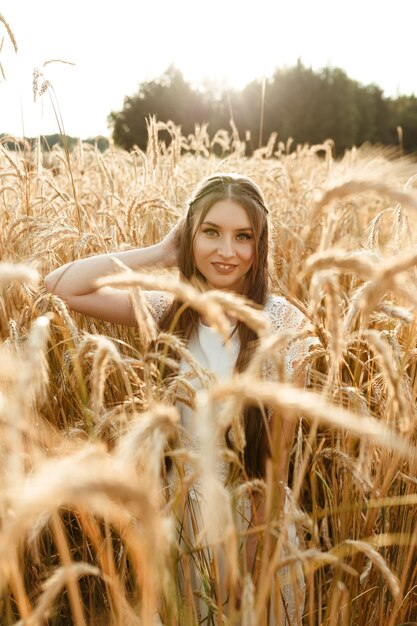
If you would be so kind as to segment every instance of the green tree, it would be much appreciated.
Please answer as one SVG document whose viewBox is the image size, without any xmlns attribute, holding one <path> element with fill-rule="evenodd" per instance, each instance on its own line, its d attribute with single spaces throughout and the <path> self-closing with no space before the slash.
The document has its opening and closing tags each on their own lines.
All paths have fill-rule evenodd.
<svg viewBox="0 0 417 626">
<path fill-rule="evenodd" d="M 145 148 L 147 139 L 146 119 L 155 114 L 159 120 L 164 121 L 172 120 L 175 124 L 181 125 L 183 134 L 191 133 L 194 129 L 194 124 L 207 121 L 209 114 L 207 105 L 202 94 L 195 90 L 185 81 L 181 72 L 171 65 L 162 76 L 152 81 L 142 83 L 137 93 L 124 99 L 123 109 L 118 112 L 111 112 L 109 120 L 115 142 L 122 147 L 129 150 L 136 144 L 141 148 Z"/>
<path fill-rule="evenodd" d="M 401 96 L 391 103 L 392 111 L 392 136 L 396 135 L 396 129 L 399 125 L 402 129 L 403 135 L 403 146 L 406 151 L 417 151 L 417 97 L 413 95 L 408 96 Z"/>
<path fill-rule="evenodd" d="M 175 124 L 180 125 L 184 136 L 193 133 L 195 123 L 208 123 L 211 136 L 220 128 L 228 128 L 231 118 L 237 126 L 241 139 L 245 139 L 245 131 L 250 131 L 251 141 L 246 143 L 248 155 L 259 146 L 262 118 L 262 145 L 273 132 L 278 132 L 279 140 L 286 142 L 289 137 L 293 138 L 295 144 L 301 143 L 318 144 L 329 138 L 334 139 L 337 153 L 366 141 L 374 143 L 397 144 L 396 126 L 402 126 L 404 133 L 404 148 L 409 151 L 417 149 L 417 98 L 413 96 L 402 96 L 396 100 L 384 98 L 382 90 L 374 84 L 364 86 L 352 79 L 340 68 L 326 68 L 315 72 L 298 61 L 293 68 L 277 69 L 267 81 L 254 80 L 241 91 L 209 90 L 197 90 L 184 80 L 182 73 L 171 65 L 160 78 L 141 84 L 136 94 L 125 98 L 122 111 L 110 113 L 109 119 L 115 142 L 126 149 L 131 149 L 136 144 L 144 150 L 147 142 L 146 118 L 155 114 L 160 121 L 172 120 Z M 163 138 L 169 141 L 168 135 Z"/>
</svg>

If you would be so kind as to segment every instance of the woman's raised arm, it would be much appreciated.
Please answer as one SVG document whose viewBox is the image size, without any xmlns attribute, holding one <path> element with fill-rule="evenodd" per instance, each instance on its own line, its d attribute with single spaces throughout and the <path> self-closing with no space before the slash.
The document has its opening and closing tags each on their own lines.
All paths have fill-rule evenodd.
<svg viewBox="0 0 417 626">
<path fill-rule="evenodd" d="M 66 264 L 54 270 L 45 277 L 45 286 L 47 290 L 63 299 L 71 309 L 90 316 L 107 321 L 128 325 L 136 325 L 130 298 L 129 291 L 107 287 L 97 289 L 95 283 L 98 278 L 116 273 L 117 267 L 113 259 L 117 259 L 133 270 L 138 270 L 149 266 L 174 267 L 177 263 L 177 252 L 182 220 L 169 233 L 162 241 L 149 247 L 114 253 L 96 255 Z"/>
</svg>

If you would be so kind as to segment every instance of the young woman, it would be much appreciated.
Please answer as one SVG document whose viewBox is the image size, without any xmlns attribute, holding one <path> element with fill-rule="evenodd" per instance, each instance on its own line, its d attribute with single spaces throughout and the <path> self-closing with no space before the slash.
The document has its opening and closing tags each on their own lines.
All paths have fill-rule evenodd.
<svg viewBox="0 0 417 626">
<path fill-rule="evenodd" d="M 136 325 L 129 293 L 108 287 L 96 289 L 95 282 L 98 278 L 115 272 L 114 256 L 134 271 L 150 266 L 177 267 L 185 280 L 198 280 L 204 289 L 226 290 L 240 294 L 262 307 L 269 319 L 274 332 L 301 328 L 306 320 L 300 311 L 283 298 L 270 294 L 268 267 L 268 210 L 261 192 L 257 185 L 247 177 L 226 173 L 218 173 L 201 180 L 190 199 L 186 215 L 161 242 L 146 248 L 111 254 L 102 254 L 70 263 L 53 271 L 45 279 L 46 289 L 63 298 L 71 309 L 104 320 L 129 325 Z M 256 334 L 241 322 L 237 323 L 231 337 L 231 349 L 224 346 L 222 340 L 190 306 L 177 316 L 181 305 L 167 293 L 150 291 L 145 294 L 162 331 L 172 328 L 174 318 L 178 318 L 175 331 L 187 341 L 188 348 L 200 365 L 209 370 L 220 380 L 226 380 L 235 372 L 242 372 L 248 363 L 257 339 Z M 244 417 L 246 441 L 244 461 L 246 475 L 250 477 L 264 477 L 266 461 L 269 455 L 267 429 L 262 411 L 257 407 L 245 409 Z M 282 447 L 279 456 L 279 472 L 281 480 L 286 484 L 289 454 L 294 434 L 294 420 L 278 419 L 281 432 L 280 440 Z M 303 383 L 303 379 L 294 381 L 293 372 L 295 363 L 307 348 L 305 343 L 295 341 L 285 348 L 284 361 L 287 380 Z M 293 616 L 301 613 L 303 602 L 303 591 L 297 601 L 292 594 L 284 598 L 288 613 Z M 182 425 L 185 430 L 191 429 L 192 411 L 184 405 L 181 409 Z M 247 551 L 248 567 L 253 568 L 257 541 L 248 541 Z M 266 364 L 263 375 L 270 380 L 278 380 L 278 374 L 272 364 Z M 264 508 L 263 501 L 258 501 L 258 522 L 262 520 Z M 234 447 L 230 437 L 227 444 Z M 269 410 L 270 422 L 273 416 Z"/>
</svg>

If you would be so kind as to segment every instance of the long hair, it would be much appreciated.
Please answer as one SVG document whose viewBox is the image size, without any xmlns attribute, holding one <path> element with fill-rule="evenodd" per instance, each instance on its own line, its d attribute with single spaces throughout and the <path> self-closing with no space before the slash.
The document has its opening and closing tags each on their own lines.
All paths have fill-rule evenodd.
<svg viewBox="0 0 417 626">
<path fill-rule="evenodd" d="M 190 199 L 181 237 L 178 256 L 178 265 L 181 277 L 188 281 L 197 280 L 204 285 L 206 279 L 198 270 L 195 263 L 193 250 L 194 238 L 198 228 L 213 205 L 220 200 L 233 200 L 245 209 L 253 229 L 255 245 L 253 262 L 245 277 L 242 294 L 255 303 L 264 306 L 267 297 L 269 285 L 268 260 L 268 210 L 259 187 L 250 179 L 244 176 L 230 173 L 217 173 L 202 180 L 195 189 Z M 248 476 L 263 476 L 266 457 L 268 453 L 265 425 L 261 410 L 257 407 L 247 407 L 244 412 L 244 425 L 246 437 L 246 444 L 244 455 L 245 470 Z M 240 348 L 234 370 L 241 373 L 248 363 L 258 339 L 257 334 L 242 322 L 238 322 L 236 331 L 240 342 Z M 174 331 L 185 339 L 189 339 L 199 322 L 199 314 L 188 306 L 180 315 Z M 168 331 L 172 326 L 173 321 L 182 305 L 174 300 L 160 321 L 161 330 Z M 230 442 L 227 436 L 228 446 Z"/>
</svg>

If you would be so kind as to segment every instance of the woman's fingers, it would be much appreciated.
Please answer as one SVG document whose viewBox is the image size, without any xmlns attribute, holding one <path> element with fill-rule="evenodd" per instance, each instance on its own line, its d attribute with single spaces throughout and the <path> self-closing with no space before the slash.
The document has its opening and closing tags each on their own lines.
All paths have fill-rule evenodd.
<svg viewBox="0 0 417 626">
<path fill-rule="evenodd" d="M 166 249 L 168 258 L 168 263 L 172 266 L 178 265 L 178 255 L 182 232 L 185 221 L 185 217 L 182 217 L 173 227 L 168 233 L 163 240 L 163 243 Z"/>
</svg>

